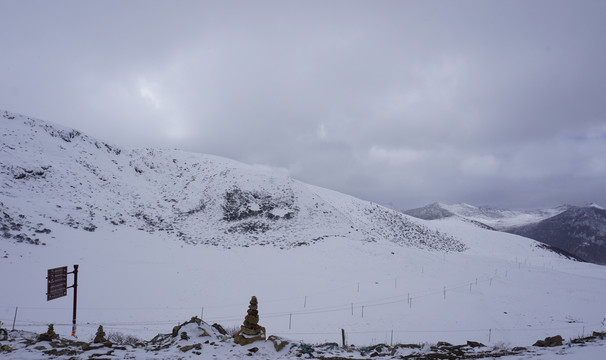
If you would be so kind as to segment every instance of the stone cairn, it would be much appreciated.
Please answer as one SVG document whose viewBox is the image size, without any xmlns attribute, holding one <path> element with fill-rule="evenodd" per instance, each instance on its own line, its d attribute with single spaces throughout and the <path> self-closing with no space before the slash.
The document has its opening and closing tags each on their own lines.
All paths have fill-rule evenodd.
<svg viewBox="0 0 606 360">
<path fill-rule="evenodd" d="M 105 343 L 107 342 L 106 335 L 105 333 L 102 325 L 100 325 L 97 330 L 96 335 L 93 341 L 96 344 L 101 343 Z"/>
<path fill-rule="evenodd" d="M 258 325 L 259 320 L 258 309 L 258 302 L 256 297 L 252 296 L 250 302 L 248 311 L 243 324 L 240 329 L 234 336 L 234 340 L 236 343 L 244 346 L 252 343 L 256 341 L 262 341 L 266 340 L 266 331 L 264 327 Z"/>
<path fill-rule="evenodd" d="M 38 336 L 38 341 L 51 341 L 56 339 L 59 338 L 59 335 L 55 333 L 53 324 L 49 324 L 48 329 L 46 333 L 43 333 Z"/>
</svg>

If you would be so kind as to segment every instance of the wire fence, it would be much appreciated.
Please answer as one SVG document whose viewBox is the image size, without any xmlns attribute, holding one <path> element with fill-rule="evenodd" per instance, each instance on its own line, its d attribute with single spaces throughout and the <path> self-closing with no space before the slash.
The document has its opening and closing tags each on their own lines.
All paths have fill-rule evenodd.
<svg viewBox="0 0 606 360">
<path fill-rule="evenodd" d="M 289 317 L 289 331 L 278 331 L 276 335 L 301 336 L 335 335 L 335 332 L 291 332 L 291 321 L 293 316 L 306 316 L 335 313 L 353 313 L 364 315 L 364 309 L 406 303 L 410 309 L 417 301 L 431 297 L 440 296 L 445 299 L 450 292 L 468 289 L 471 294 L 473 289 L 486 284 L 492 286 L 494 281 L 506 279 L 510 272 L 521 269 L 521 265 L 528 266 L 527 260 L 523 263 L 516 260 L 515 265 L 505 269 L 495 269 L 493 274 L 480 276 L 451 284 L 450 286 L 432 287 L 410 292 L 399 286 L 397 279 L 390 279 L 398 290 L 398 294 L 359 301 L 319 307 L 307 307 L 307 296 L 304 297 L 303 308 L 282 311 L 268 312 L 261 313 L 262 318 L 267 319 L 284 318 Z M 492 328 L 456 329 L 404 329 L 366 330 L 348 331 L 348 334 L 361 335 L 386 334 L 434 333 L 438 334 L 471 333 L 487 333 L 490 340 L 492 332 L 501 332 L 574 331 L 584 334 L 586 328 L 605 328 L 606 317 L 601 322 L 589 324 L 571 324 L 555 327 L 508 328 L 496 327 Z M 201 318 L 208 323 L 220 323 L 238 321 L 244 319 L 241 310 L 237 313 L 203 318 L 204 310 L 215 310 L 235 307 L 246 309 L 247 303 L 235 303 L 206 307 L 79 307 L 78 310 L 96 313 L 105 311 L 114 312 L 131 312 L 136 311 L 159 312 L 175 311 L 180 312 L 197 313 L 201 310 Z M 131 320 L 117 321 L 94 321 L 89 319 L 84 323 L 79 323 L 78 327 L 95 327 L 101 324 L 108 328 L 128 330 L 139 327 L 148 327 L 171 326 L 182 322 L 184 318 L 171 318 L 169 319 L 153 319 L 142 321 Z M 15 328 L 39 327 L 48 325 L 48 321 L 39 321 L 28 318 L 17 318 L 17 307 L 1 306 L 5 314 L 15 308 L 15 318 L 0 318 L 5 327 L 9 328 L 9 323 Z M 64 307 L 18 306 L 20 311 L 71 311 L 72 307 Z M 284 298 L 264 300 L 264 304 L 271 304 L 302 299 L 294 296 Z M 349 286 L 350 290 L 355 286 L 356 292 L 360 292 L 360 281 Z M 71 323 L 54 323 L 55 326 L 71 326 Z M 316 296 L 328 293 L 326 291 L 312 293 Z M 370 283 L 379 284 L 375 281 Z"/>
</svg>

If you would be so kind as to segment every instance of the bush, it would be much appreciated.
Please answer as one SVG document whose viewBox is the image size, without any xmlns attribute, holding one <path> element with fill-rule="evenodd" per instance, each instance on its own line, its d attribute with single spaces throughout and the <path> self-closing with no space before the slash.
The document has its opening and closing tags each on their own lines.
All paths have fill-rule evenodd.
<svg viewBox="0 0 606 360">
<path fill-rule="evenodd" d="M 241 327 L 238 325 L 234 325 L 236 326 L 231 326 L 225 327 L 225 331 L 228 333 L 226 334 L 232 337 L 239 331 Z"/>
<path fill-rule="evenodd" d="M 135 345 L 142 342 L 140 339 L 132 335 L 126 334 L 119 332 L 108 332 L 107 336 L 107 340 L 115 344 L 126 345 L 126 344 L 131 345 Z"/>
</svg>

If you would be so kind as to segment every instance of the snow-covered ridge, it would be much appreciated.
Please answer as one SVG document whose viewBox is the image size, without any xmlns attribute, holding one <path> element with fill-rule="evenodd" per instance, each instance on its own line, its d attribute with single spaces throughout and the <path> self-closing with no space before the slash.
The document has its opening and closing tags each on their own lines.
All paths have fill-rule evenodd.
<svg viewBox="0 0 606 360">
<path fill-rule="evenodd" d="M 78 131 L 6 111 L 0 111 L 1 146 L 0 151 L 0 210 L 3 214 L 2 227 L 4 237 L 33 243 L 48 242 L 49 223 L 56 223 L 91 232 L 101 226 L 132 227 L 149 232 L 162 232 L 192 244 L 210 244 L 223 247 L 261 245 L 284 247 L 307 245 L 328 238 L 341 237 L 366 242 L 386 239 L 402 245 L 444 251 L 462 251 L 466 247 L 455 237 L 432 230 L 395 211 L 342 194 L 304 184 L 291 178 L 216 156 L 161 149 L 126 149 L 92 138 Z"/>
</svg>

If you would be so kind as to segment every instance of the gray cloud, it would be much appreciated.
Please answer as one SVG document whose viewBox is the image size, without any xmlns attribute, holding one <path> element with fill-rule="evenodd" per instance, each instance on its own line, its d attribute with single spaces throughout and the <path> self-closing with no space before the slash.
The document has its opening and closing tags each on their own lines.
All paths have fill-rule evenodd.
<svg viewBox="0 0 606 360">
<path fill-rule="evenodd" d="M 249 163 L 285 169 L 301 180 L 404 209 L 436 201 L 515 207 L 538 207 L 565 202 L 577 204 L 595 201 L 606 205 L 606 98 L 606 44 L 604 40 L 606 3 L 587 1 L 484 2 L 384 1 L 376 3 L 355 1 L 263 2 L 134 1 L 74 2 L 5 2 L 0 4 L 0 106 L 76 128 L 108 141 L 135 147 L 161 146 L 221 155 Z"/>
</svg>

